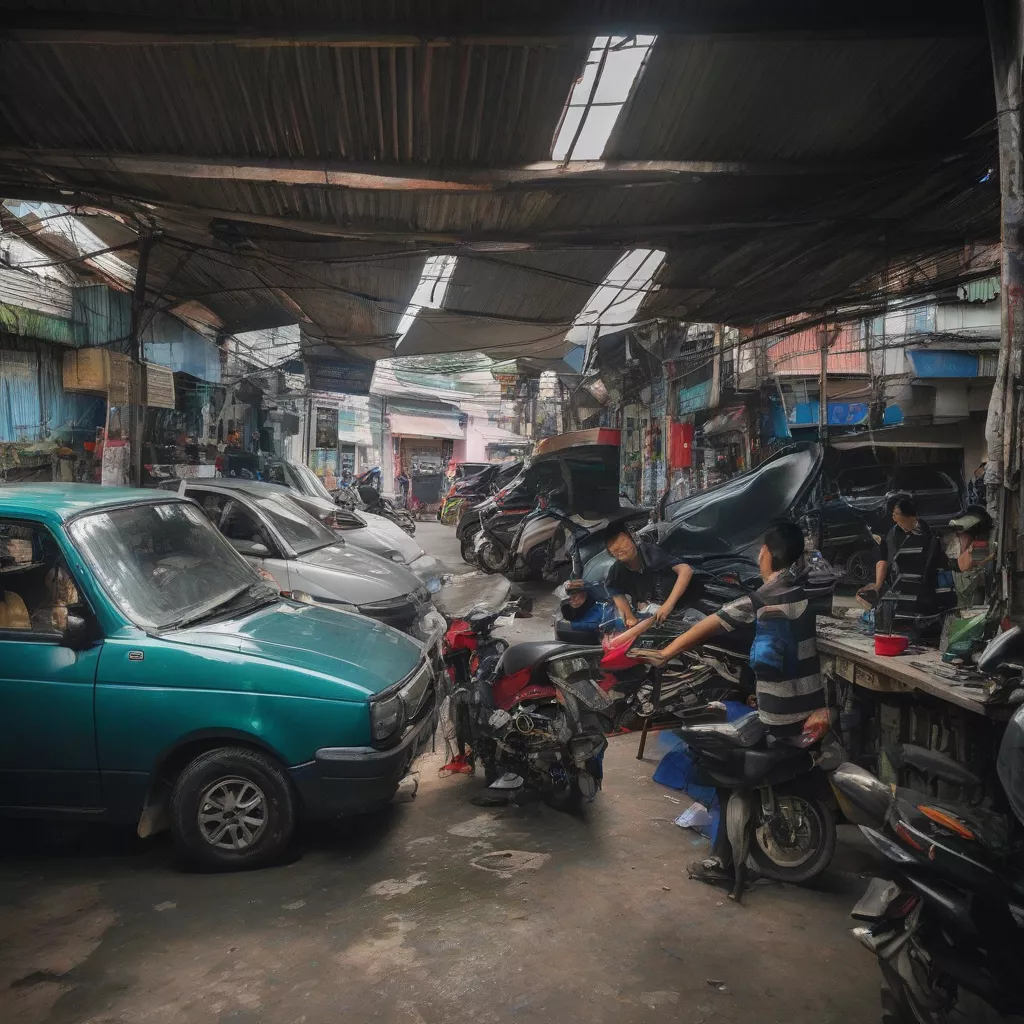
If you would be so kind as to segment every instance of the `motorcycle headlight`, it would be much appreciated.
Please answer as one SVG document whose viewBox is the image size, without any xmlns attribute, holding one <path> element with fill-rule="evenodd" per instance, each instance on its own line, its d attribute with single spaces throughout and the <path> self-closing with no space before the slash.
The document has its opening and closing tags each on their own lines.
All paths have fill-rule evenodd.
<svg viewBox="0 0 1024 1024">
<path fill-rule="evenodd" d="M 435 577 L 428 580 L 426 586 L 430 594 L 437 594 L 442 588 L 442 579 Z"/>
<path fill-rule="evenodd" d="M 397 694 L 389 698 L 371 702 L 370 708 L 371 722 L 371 732 L 373 740 L 377 742 L 383 742 L 400 730 L 404 724 L 405 714 L 404 702 L 401 696 Z"/>
</svg>

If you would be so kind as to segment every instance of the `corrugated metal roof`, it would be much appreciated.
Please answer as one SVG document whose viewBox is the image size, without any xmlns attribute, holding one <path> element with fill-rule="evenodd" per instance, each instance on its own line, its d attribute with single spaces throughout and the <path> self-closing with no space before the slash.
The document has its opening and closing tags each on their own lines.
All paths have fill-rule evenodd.
<svg viewBox="0 0 1024 1024">
<path fill-rule="evenodd" d="M 452 44 L 447 47 L 242 47 L 219 44 L 181 48 L 156 45 L 62 45 L 4 46 L 5 78 L 32 97 L 32 108 L 5 107 L 3 119 L 7 143 L 134 153 L 370 161 L 514 164 L 547 159 L 566 95 L 582 67 L 588 47 L 582 39 L 546 46 Z"/>
<path fill-rule="evenodd" d="M 661 36 L 655 43 L 645 72 L 624 110 L 604 155 L 608 158 L 640 159 L 771 160 L 919 157 L 965 137 L 979 125 L 978 95 L 991 92 L 991 59 L 985 37 L 914 39 L 899 38 L 827 39 L 693 39 Z"/>
<path fill-rule="evenodd" d="M 572 251 L 512 253 L 488 256 L 470 254 L 459 259 L 449 282 L 442 309 L 539 323 L 571 321 L 583 308 L 593 291 L 598 287 L 621 254 L 621 250 L 587 249 Z"/>
<path fill-rule="evenodd" d="M 84 201 L 137 216 L 165 232 L 153 255 L 152 285 L 180 302 L 201 301 L 232 331 L 301 320 L 307 333 L 372 354 L 385 352 L 429 252 L 483 241 L 524 242 L 542 249 L 536 261 L 502 253 L 503 266 L 460 258 L 447 313 L 536 318 L 543 325 L 578 314 L 606 257 L 581 255 L 591 246 L 609 252 L 631 246 L 668 249 L 669 256 L 641 313 L 740 323 L 836 305 L 886 284 L 914 282 L 892 268 L 904 258 L 942 257 L 940 272 L 964 276 L 963 246 L 997 235 L 997 187 L 978 178 L 996 162 L 990 124 L 994 109 L 982 4 L 868 0 L 856 5 L 765 4 L 751 0 L 568 0 L 564 3 L 496 0 L 259 0 L 240 11 L 232 0 L 186 0 L 171 9 L 155 0 L 13 0 L 0 49 L 0 131 L 8 148 L 0 162 L 0 189 L 13 194 L 80 192 Z M 605 153 L 615 158 L 736 161 L 735 171 L 648 175 L 641 184 L 612 174 L 459 192 L 407 190 L 399 178 L 373 189 L 309 181 L 319 164 L 425 168 L 438 175 L 547 159 L 564 103 L 595 32 L 658 31 L 654 52 Z M 304 185 L 189 177 L 181 161 L 303 161 Z M 147 169 L 67 162 L 66 153 L 85 150 L 156 157 Z M 180 160 L 173 177 L 160 158 Z"/>
</svg>

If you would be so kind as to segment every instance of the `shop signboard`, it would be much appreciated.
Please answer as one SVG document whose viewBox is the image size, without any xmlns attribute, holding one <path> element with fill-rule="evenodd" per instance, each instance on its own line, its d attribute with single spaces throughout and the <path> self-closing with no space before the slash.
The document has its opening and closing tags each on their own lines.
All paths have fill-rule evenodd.
<svg viewBox="0 0 1024 1024">
<path fill-rule="evenodd" d="M 320 406 L 316 410 L 316 439 L 315 448 L 320 449 L 338 449 L 338 409 Z"/>
<path fill-rule="evenodd" d="M 374 367 L 374 362 L 352 357 L 339 356 L 328 359 L 309 360 L 310 386 L 311 390 L 340 394 L 368 395 Z"/>
</svg>

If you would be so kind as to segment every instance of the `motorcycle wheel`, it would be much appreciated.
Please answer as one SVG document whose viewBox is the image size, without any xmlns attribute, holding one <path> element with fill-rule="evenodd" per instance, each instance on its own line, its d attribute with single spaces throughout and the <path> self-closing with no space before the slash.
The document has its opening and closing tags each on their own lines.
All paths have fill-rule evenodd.
<svg viewBox="0 0 1024 1024">
<path fill-rule="evenodd" d="M 577 812 L 581 808 L 583 801 L 583 796 L 574 773 L 567 773 L 567 781 L 566 785 L 547 787 L 544 791 L 544 800 L 552 809 L 573 813 Z"/>
<path fill-rule="evenodd" d="M 1010 1024 L 1024 1020 L 1021 1016 L 1006 1017 L 974 994 L 958 988 L 953 980 L 941 975 L 936 977 L 915 955 L 917 943 L 913 939 L 896 955 L 904 970 L 912 971 L 919 991 L 916 995 L 893 962 L 881 960 L 882 981 L 881 990 L 882 1024 L 980 1024 Z"/>
<path fill-rule="evenodd" d="M 479 551 L 479 565 L 485 572 L 493 574 L 500 573 L 504 571 L 505 560 L 500 550 L 493 542 L 488 540 L 484 542 Z"/>
<path fill-rule="evenodd" d="M 473 530 L 462 537 L 460 544 L 461 556 L 466 563 L 473 565 L 477 565 L 475 546 L 475 539 L 480 530 Z"/>
<path fill-rule="evenodd" d="M 755 806 L 750 856 L 762 876 L 775 880 L 801 885 L 820 875 L 828 866 L 834 855 L 837 836 L 834 817 L 829 807 L 821 800 L 781 790 L 775 790 L 775 812 L 770 819 L 764 821 L 760 808 Z"/>
</svg>

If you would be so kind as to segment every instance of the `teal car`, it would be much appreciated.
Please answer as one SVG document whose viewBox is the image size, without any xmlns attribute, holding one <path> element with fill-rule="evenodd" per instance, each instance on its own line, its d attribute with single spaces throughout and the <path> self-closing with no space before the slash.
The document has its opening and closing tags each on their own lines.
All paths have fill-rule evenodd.
<svg viewBox="0 0 1024 1024">
<path fill-rule="evenodd" d="M 224 868 L 260 866 L 281 857 L 300 817 L 324 818 L 371 809 L 390 800 L 415 757 L 432 738 L 436 720 L 436 673 L 419 643 L 397 630 L 357 614 L 283 599 L 224 539 L 192 501 L 160 492 L 78 485 L 0 486 L 0 815 L 133 822 L 143 837 L 168 827 L 179 850 L 192 862 Z"/>
</svg>

